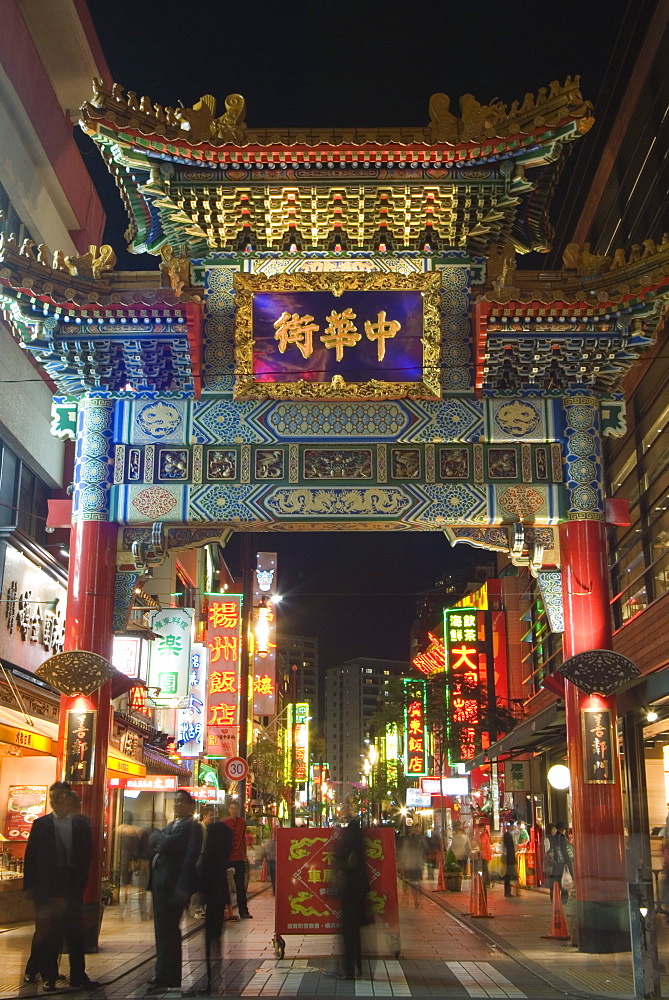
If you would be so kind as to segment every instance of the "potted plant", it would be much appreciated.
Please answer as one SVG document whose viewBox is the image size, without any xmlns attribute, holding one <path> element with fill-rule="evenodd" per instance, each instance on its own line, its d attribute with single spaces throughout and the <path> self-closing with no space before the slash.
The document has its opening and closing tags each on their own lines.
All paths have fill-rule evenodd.
<svg viewBox="0 0 669 1000">
<path fill-rule="evenodd" d="M 444 870 L 446 889 L 453 892 L 460 892 L 462 888 L 463 871 L 459 863 L 458 863 L 452 850 L 450 848 L 447 852 Z"/>
</svg>

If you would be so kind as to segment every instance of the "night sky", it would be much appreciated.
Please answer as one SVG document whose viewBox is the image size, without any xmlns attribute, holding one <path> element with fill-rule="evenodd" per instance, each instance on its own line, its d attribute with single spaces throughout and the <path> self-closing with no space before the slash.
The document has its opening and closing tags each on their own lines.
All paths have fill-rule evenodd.
<svg viewBox="0 0 669 1000">
<path fill-rule="evenodd" d="M 238 3 L 233 0 L 202 0 L 198 3 L 159 4 L 151 0 L 90 0 L 89 6 L 114 80 L 162 105 L 192 105 L 204 92 L 216 95 L 221 113 L 226 94 L 241 93 L 246 99 L 248 124 L 259 127 L 424 125 L 428 120 L 428 100 L 435 91 L 449 94 L 453 111 L 460 95 L 471 91 L 482 103 L 497 98 L 509 104 L 553 80 L 580 73 L 583 96 L 605 108 L 610 101 L 613 76 L 606 71 L 619 33 L 645 4 L 610 2 L 513 3 L 391 2 L 384 0 L 338 0 Z M 461 545 L 452 550 L 441 533 L 359 533 L 259 534 L 262 548 L 279 551 L 279 585 L 285 595 L 279 627 L 286 633 L 318 635 L 325 667 L 359 655 L 406 659 L 416 593 L 457 568 L 473 565 L 482 554 Z M 116 189 L 92 143 L 82 134 L 80 144 L 109 216 L 105 240 L 115 247 L 121 269 L 156 269 L 156 258 L 123 253 L 127 221 Z M 595 166 L 587 148 L 569 159 L 560 190 L 569 191 L 570 180 L 585 181 Z M 543 258 L 532 254 L 518 265 L 544 266 Z M 233 543 L 227 556 L 234 565 L 237 546 Z M 553 221 L 561 207 L 556 199 Z M 588 144 L 588 135 L 575 145 Z"/>
</svg>

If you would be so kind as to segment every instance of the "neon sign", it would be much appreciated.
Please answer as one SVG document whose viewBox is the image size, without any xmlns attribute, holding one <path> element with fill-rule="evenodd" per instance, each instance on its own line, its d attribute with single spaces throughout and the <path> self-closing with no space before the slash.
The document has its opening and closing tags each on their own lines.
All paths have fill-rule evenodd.
<svg viewBox="0 0 669 1000">
<path fill-rule="evenodd" d="M 309 703 L 297 703 L 287 705 L 287 715 L 288 723 L 284 733 L 284 777 L 287 783 L 294 782 L 306 782 L 308 778 L 309 750 Z"/>
<path fill-rule="evenodd" d="M 209 605 L 208 613 L 207 644 L 209 648 L 209 672 L 207 680 L 207 713 L 205 751 L 208 756 L 230 757 L 238 754 L 239 734 L 239 706 L 241 651 L 241 595 L 222 594 L 220 601 L 213 600 Z"/>
<path fill-rule="evenodd" d="M 449 752 L 449 763 L 471 761 L 476 755 L 480 738 L 481 709 L 480 686 L 481 647 L 479 640 L 479 612 L 475 610 L 445 609 L 444 628 L 449 678 L 446 693 L 448 731 L 451 738 L 451 748 Z"/>
<path fill-rule="evenodd" d="M 272 600 L 277 591 L 277 554 L 272 552 L 257 552 L 253 598 L 255 622 L 254 633 L 253 670 L 253 715 L 258 716 L 271 716 L 276 714 L 276 640 L 277 628 L 275 606 Z"/>
<path fill-rule="evenodd" d="M 428 676 L 434 673 L 442 672 L 446 669 L 445 648 L 443 641 L 428 631 L 428 637 L 431 642 L 430 646 L 423 652 L 414 657 L 412 661 L 413 665 L 424 674 Z"/>
<path fill-rule="evenodd" d="M 405 774 L 409 777 L 418 777 L 427 775 L 428 771 L 427 750 L 427 736 L 425 724 L 426 696 L 426 682 L 421 679 L 403 678 L 405 697 L 405 740 L 404 763 Z"/>
</svg>

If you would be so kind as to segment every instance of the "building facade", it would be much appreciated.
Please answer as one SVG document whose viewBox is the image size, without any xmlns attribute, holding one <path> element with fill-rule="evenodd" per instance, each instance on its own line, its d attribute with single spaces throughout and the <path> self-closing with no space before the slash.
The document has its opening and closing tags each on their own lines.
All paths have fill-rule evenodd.
<svg viewBox="0 0 669 1000">
<path fill-rule="evenodd" d="M 341 799 L 345 798 L 346 788 L 360 783 L 362 757 L 371 738 L 370 725 L 373 717 L 388 700 L 388 687 L 391 676 L 407 673 L 410 668 L 408 662 L 360 657 L 326 670 L 325 693 L 325 723 L 326 757 L 329 764 L 331 781 L 339 783 L 338 790 L 342 792 Z"/>
</svg>

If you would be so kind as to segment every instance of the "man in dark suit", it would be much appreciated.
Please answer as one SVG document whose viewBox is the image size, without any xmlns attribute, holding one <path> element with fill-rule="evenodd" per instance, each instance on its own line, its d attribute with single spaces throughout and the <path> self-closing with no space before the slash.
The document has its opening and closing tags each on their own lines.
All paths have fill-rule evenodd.
<svg viewBox="0 0 669 1000">
<path fill-rule="evenodd" d="M 55 992 L 58 973 L 58 957 L 64 937 L 70 958 L 70 984 L 75 987 L 95 988 L 98 984 L 91 981 L 85 971 L 83 924 L 82 916 L 83 896 L 91 864 L 92 844 L 90 821 L 77 811 L 76 796 L 67 782 L 56 782 L 50 788 L 50 801 L 52 812 L 35 820 L 31 828 L 24 860 L 24 890 L 34 902 L 35 930 L 27 978 L 38 972 L 43 980 L 45 992 Z"/>
<path fill-rule="evenodd" d="M 163 831 L 157 842 L 151 870 L 149 887 L 153 896 L 154 923 L 156 947 L 155 977 L 149 984 L 157 990 L 180 987 L 182 974 L 182 946 L 180 926 L 181 917 L 191 897 L 198 889 L 197 863 L 202 849 L 202 825 L 194 819 L 195 801 L 186 790 L 178 790 L 174 800 L 174 819 Z"/>
</svg>

